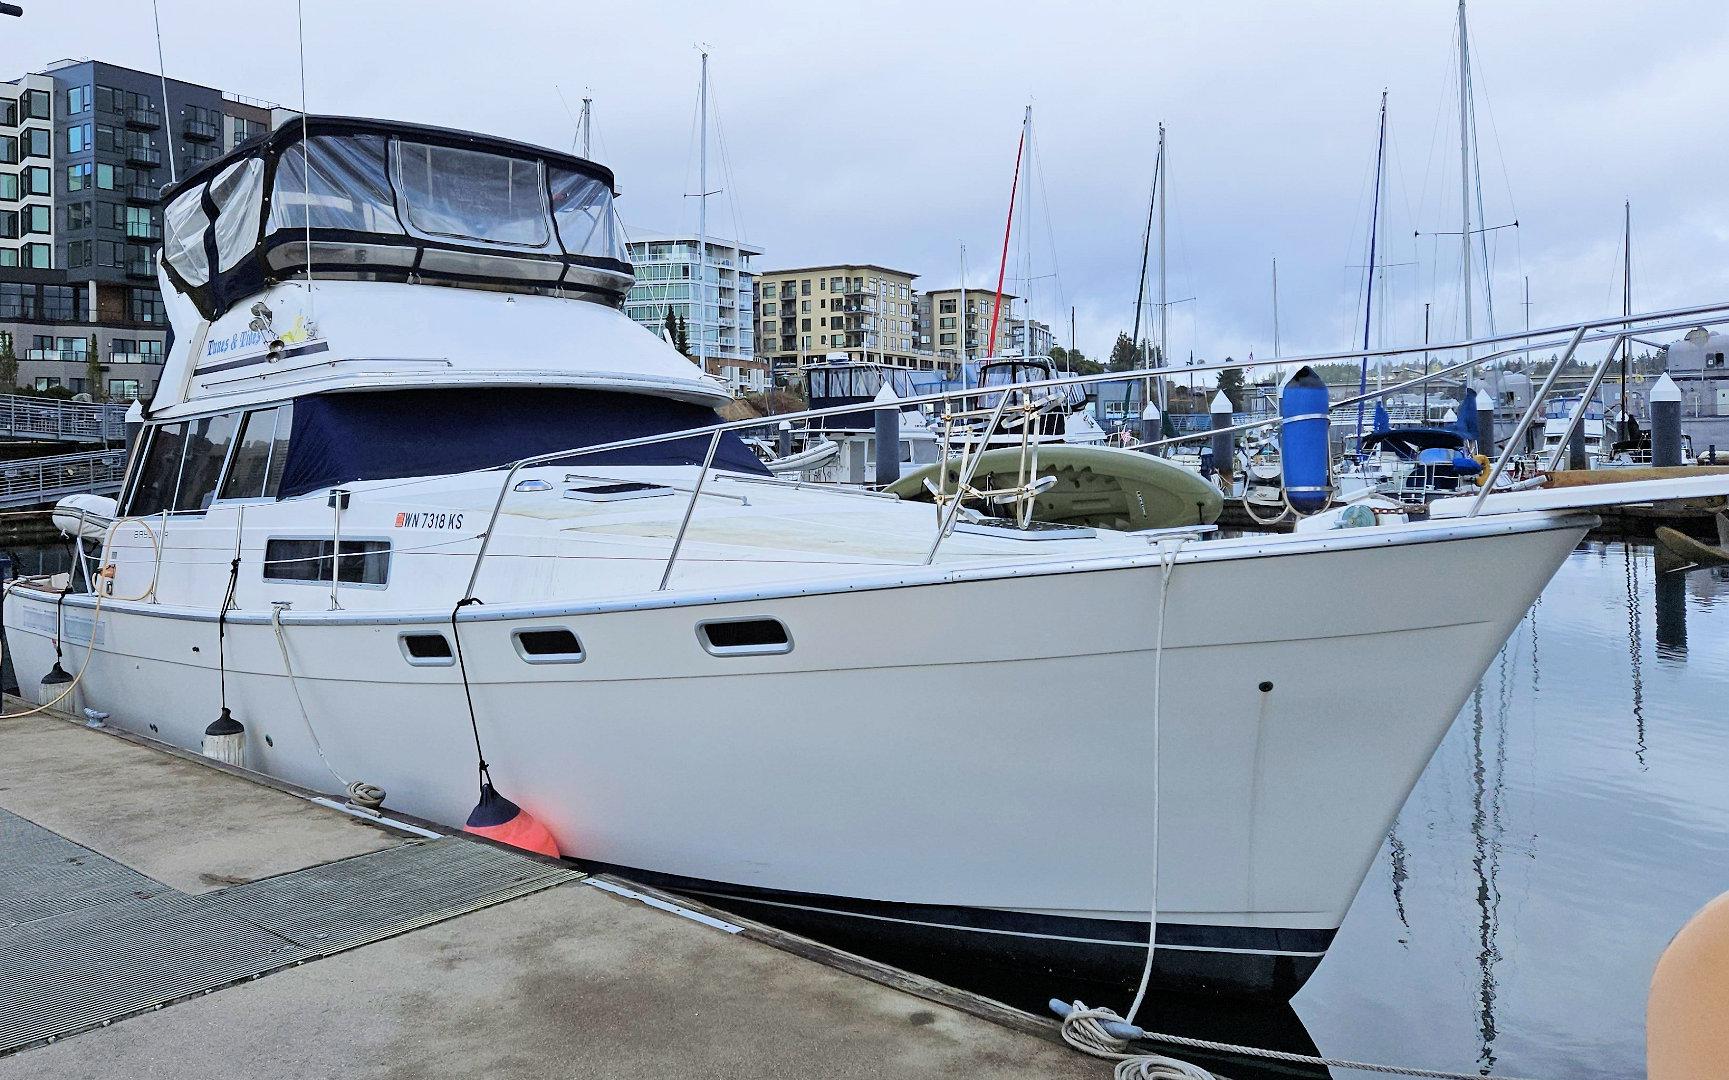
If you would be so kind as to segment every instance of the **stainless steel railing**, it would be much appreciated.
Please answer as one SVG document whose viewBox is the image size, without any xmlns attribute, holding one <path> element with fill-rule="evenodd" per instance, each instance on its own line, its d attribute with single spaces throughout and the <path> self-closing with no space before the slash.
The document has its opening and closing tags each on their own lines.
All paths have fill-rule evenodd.
<svg viewBox="0 0 1729 1080">
<path fill-rule="evenodd" d="M 1174 368 L 1115 371 L 1015 384 L 1014 390 L 1026 392 L 1123 381 L 1127 378 L 1168 377 L 1264 367 L 1290 367 L 1373 358 L 1445 353 L 1499 346 L 1488 353 L 1466 353 L 1468 359 L 1434 368 L 1428 373 L 1331 403 L 1333 409 L 1405 391 L 1512 356 L 1547 349 L 1564 348 L 1500 453 L 1470 512 L 1475 517 L 1495 480 L 1504 472 L 1522 438 L 1542 411 L 1562 369 L 1582 344 L 1608 342 L 1610 347 L 1594 372 L 1590 390 L 1594 393 L 1620 340 L 1631 333 L 1652 334 L 1729 323 L 1729 302 L 1596 319 L 1457 342 L 1287 356 L 1274 359 L 1214 362 Z M 464 596 L 472 599 L 505 502 L 521 469 L 588 455 L 708 436 L 708 449 L 663 570 L 659 590 L 667 588 L 722 434 L 762 426 L 764 418 L 759 417 L 539 454 L 509 463 L 482 534 Z M 1277 415 L 1216 429 L 1201 430 L 1132 445 L 1132 449 L 1151 449 L 1279 424 Z M 894 402 L 896 408 L 943 404 L 1001 391 L 1003 387 L 976 387 L 903 397 Z M 772 422 L 801 421 L 858 412 L 862 406 L 851 404 L 775 415 Z M 932 562 L 944 538 L 954 529 L 955 514 L 943 516 L 925 563 Z M 1589 397 L 1587 392 L 1574 412 L 1573 425 Z"/>
</svg>

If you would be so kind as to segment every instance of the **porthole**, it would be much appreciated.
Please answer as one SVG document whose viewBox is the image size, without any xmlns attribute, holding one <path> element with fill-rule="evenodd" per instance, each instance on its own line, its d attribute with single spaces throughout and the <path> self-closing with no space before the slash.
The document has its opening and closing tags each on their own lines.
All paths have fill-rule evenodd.
<svg viewBox="0 0 1729 1080">
<path fill-rule="evenodd" d="M 788 630 L 780 620 L 771 618 L 750 618 L 707 621 L 697 627 L 699 640 L 708 652 L 717 656 L 758 655 L 790 652 L 792 644 Z"/>
<path fill-rule="evenodd" d="M 422 632 L 401 634 L 399 640 L 404 655 L 409 663 L 419 666 L 446 666 L 454 663 L 454 657 L 449 640 L 441 633 L 428 633 Z"/>
<path fill-rule="evenodd" d="M 547 627 L 518 630 L 512 634 L 513 643 L 518 654 L 525 662 L 538 664 L 577 663 L 585 659 L 585 652 L 580 641 L 572 631 L 563 627 Z"/>
</svg>

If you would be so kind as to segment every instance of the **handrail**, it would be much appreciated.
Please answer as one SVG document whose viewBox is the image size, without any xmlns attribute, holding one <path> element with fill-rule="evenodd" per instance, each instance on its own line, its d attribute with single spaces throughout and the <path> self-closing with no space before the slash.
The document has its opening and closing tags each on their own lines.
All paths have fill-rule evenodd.
<svg viewBox="0 0 1729 1080">
<path fill-rule="evenodd" d="M 1593 372 L 1576 405 L 1570 410 L 1566 427 L 1548 464 L 1548 471 L 1556 470 L 1569 442 L 1582 422 L 1590 404 L 1602 382 L 1617 348 L 1626 335 L 1622 335 L 1609 348 Z M 1622 407 L 1625 413 L 1625 402 Z"/>
<path fill-rule="evenodd" d="M 1151 368 L 1064 377 L 992 388 L 974 387 L 903 397 L 893 402 L 874 403 L 866 408 L 907 407 L 967 398 L 1008 389 L 1024 391 L 1273 366 L 1288 366 L 1451 351 L 1505 343 L 1507 347 L 1396 384 L 1330 404 L 1329 408 L 1396 393 L 1505 356 L 1563 344 L 1546 338 L 1564 332 L 1569 333 L 1567 358 L 1557 359 L 1518 428 L 1523 435 L 1572 351 L 1583 341 L 1619 340 L 1637 325 L 1646 333 L 1729 323 L 1729 301 L 1633 315 L 1624 314 L 1514 333 L 1497 334 L 1461 342 L 1379 348 L 1240 361 L 1222 361 L 1175 368 Z M 517 475 L 523 468 L 581 456 L 709 436 L 713 450 L 722 434 L 762 426 L 764 418 L 751 418 L 543 453 L 509 462 L 483 533 L 464 595 L 471 599 L 503 506 Z M 1136 444 L 1132 448 L 1147 449 L 1275 424 L 1277 416 L 1262 420 Z M 807 420 L 858 412 L 862 407 L 855 403 L 775 415 L 776 422 Z M 712 452 L 705 460 L 697 481 L 699 490 L 712 466 Z M 939 520 L 938 546 L 949 523 Z M 1504 468 L 1509 455 L 1504 451 L 1495 473 Z M 686 526 L 696 500 L 687 505 Z M 1605 333 L 1593 333 L 1603 327 L 1619 328 Z M 477 473 L 500 467 L 470 470 Z"/>
<path fill-rule="evenodd" d="M 1547 396 L 1552 389 L 1560 371 L 1572 357 L 1586 333 L 1586 327 L 1580 326 L 1575 332 L 1566 349 L 1551 367 L 1526 412 L 1522 415 L 1511 436 L 1507 439 L 1490 472 L 1485 478 L 1467 516 L 1474 517 L 1478 513 L 1493 485 L 1517 451 L 1518 445 L 1526 435 Z"/>
</svg>

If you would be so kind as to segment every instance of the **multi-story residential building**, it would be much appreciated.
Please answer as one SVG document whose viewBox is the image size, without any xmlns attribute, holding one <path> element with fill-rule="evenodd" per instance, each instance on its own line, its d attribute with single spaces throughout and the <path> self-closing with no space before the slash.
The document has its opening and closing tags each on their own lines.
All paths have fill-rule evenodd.
<svg viewBox="0 0 1729 1080">
<path fill-rule="evenodd" d="M 917 294 L 912 284 L 918 275 L 873 264 L 847 264 L 788 269 L 761 273 L 757 282 L 758 354 L 771 362 L 774 374 L 791 373 L 836 354 L 844 354 L 849 360 L 874 362 L 914 370 L 952 369 L 956 366 L 919 347 L 917 328 Z"/>
<path fill-rule="evenodd" d="M 1038 357 L 1049 356 L 1055 341 L 1051 326 L 1037 320 L 1023 321 L 1017 318 L 999 330 L 999 342 L 1002 338 L 1003 330 L 1007 331 L 1007 352 L 1013 355 Z M 1027 349 L 1026 340 L 1029 330 L 1032 341 L 1031 349 Z"/>
<path fill-rule="evenodd" d="M 669 310 L 685 325 L 692 361 L 699 359 L 708 373 L 724 379 L 736 394 L 763 391 L 769 384 L 769 366 L 756 355 L 753 257 L 762 252 L 739 243 L 708 235 L 701 261 L 696 235 L 658 235 L 635 231 L 627 244 L 637 279 L 625 302 L 624 312 L 639 324 L 661 334 Z M 707 277 L 700 300 L 696 297 L 699 260 Z"/>
<path fill-rule="evenodd" d="M 0 85 L 0 343 L 9 343 L 19 361 L 19 385 L 54 387 L 120 400 L 153 394 L 166 348 L 167 327 L 154 266 L 163 228 L 157 199 L 162 186 L 272 126 L 272 106 L 170 78 L 165 85 L 158 75 L 96 61 L 64 61 Z M 95 336 L 100 378 L 92 386 L 88 357 L 91 337 Z"/>
<path fill-rule="evenodd" d="M 976 361 L 983 359 L 989 350 L 992 309 L 996 302 L 994 291 L 986 289 L 966 289 L 950 288 L 920 292 L 918 299 L 918 322 L 920 347 L 946 359 Z M 1015 313 L 1015 295 L 1004 292 L 998 317 L 997 334 L 997 353 L 1006 353 L 1010 323 L 1018 317 Z"/>
</svg>

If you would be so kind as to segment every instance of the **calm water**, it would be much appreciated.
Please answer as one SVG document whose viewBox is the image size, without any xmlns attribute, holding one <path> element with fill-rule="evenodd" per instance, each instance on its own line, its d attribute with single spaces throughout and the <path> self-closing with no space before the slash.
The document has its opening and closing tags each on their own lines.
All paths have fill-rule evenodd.
<svg viewBox="0 0 1729 1080">
<path fill-rule="evenodd" d="M 1491 667 L 1406 804 L 1327 959 L 1293 1005 L 1309 1034 L 1327 1055 L 1560 1078 L 1643 1075 L 1643 1012 L 1649 978 L 1661 950 L 1690 914 L 1729 886 L 1729 576 L 1719 571 L 1658 574 L 1650 547 L 1589 543 L 1573 554 Z"/>
<path fill-rule="evenodd" d="M 1729 884 L 1729 572 L 1658 575 L 1651 547 L 1590 542 L 1575 552 L 1518 628 L 1447 736 L 1391 831 L 1328 957 L 1290 1008 L 1251 1011 L 1183 1001 L 1153 1001 L 1142 1014 L 1146 1026 L 1312 1053 L 1457 1070 L 1562 1078 L 1643 1075 L 1643 1010 L 1650 973 L 1662 948 L 1690 915 Z M 943 970 L 931 974 L 1040 1010 L 1045 988 L 1002 985 Z M 25 570 L 65 566 L 64 553 L 23 548 L 12 553 Z M 1207 1062 L 1239 1079 L 1324 1073 L 1261 1070 L 1240 1061 Z M 1400 687 L 1366 681 L 1358 692 L 1383 695 L 1395 708 Z"/>
</svg>

